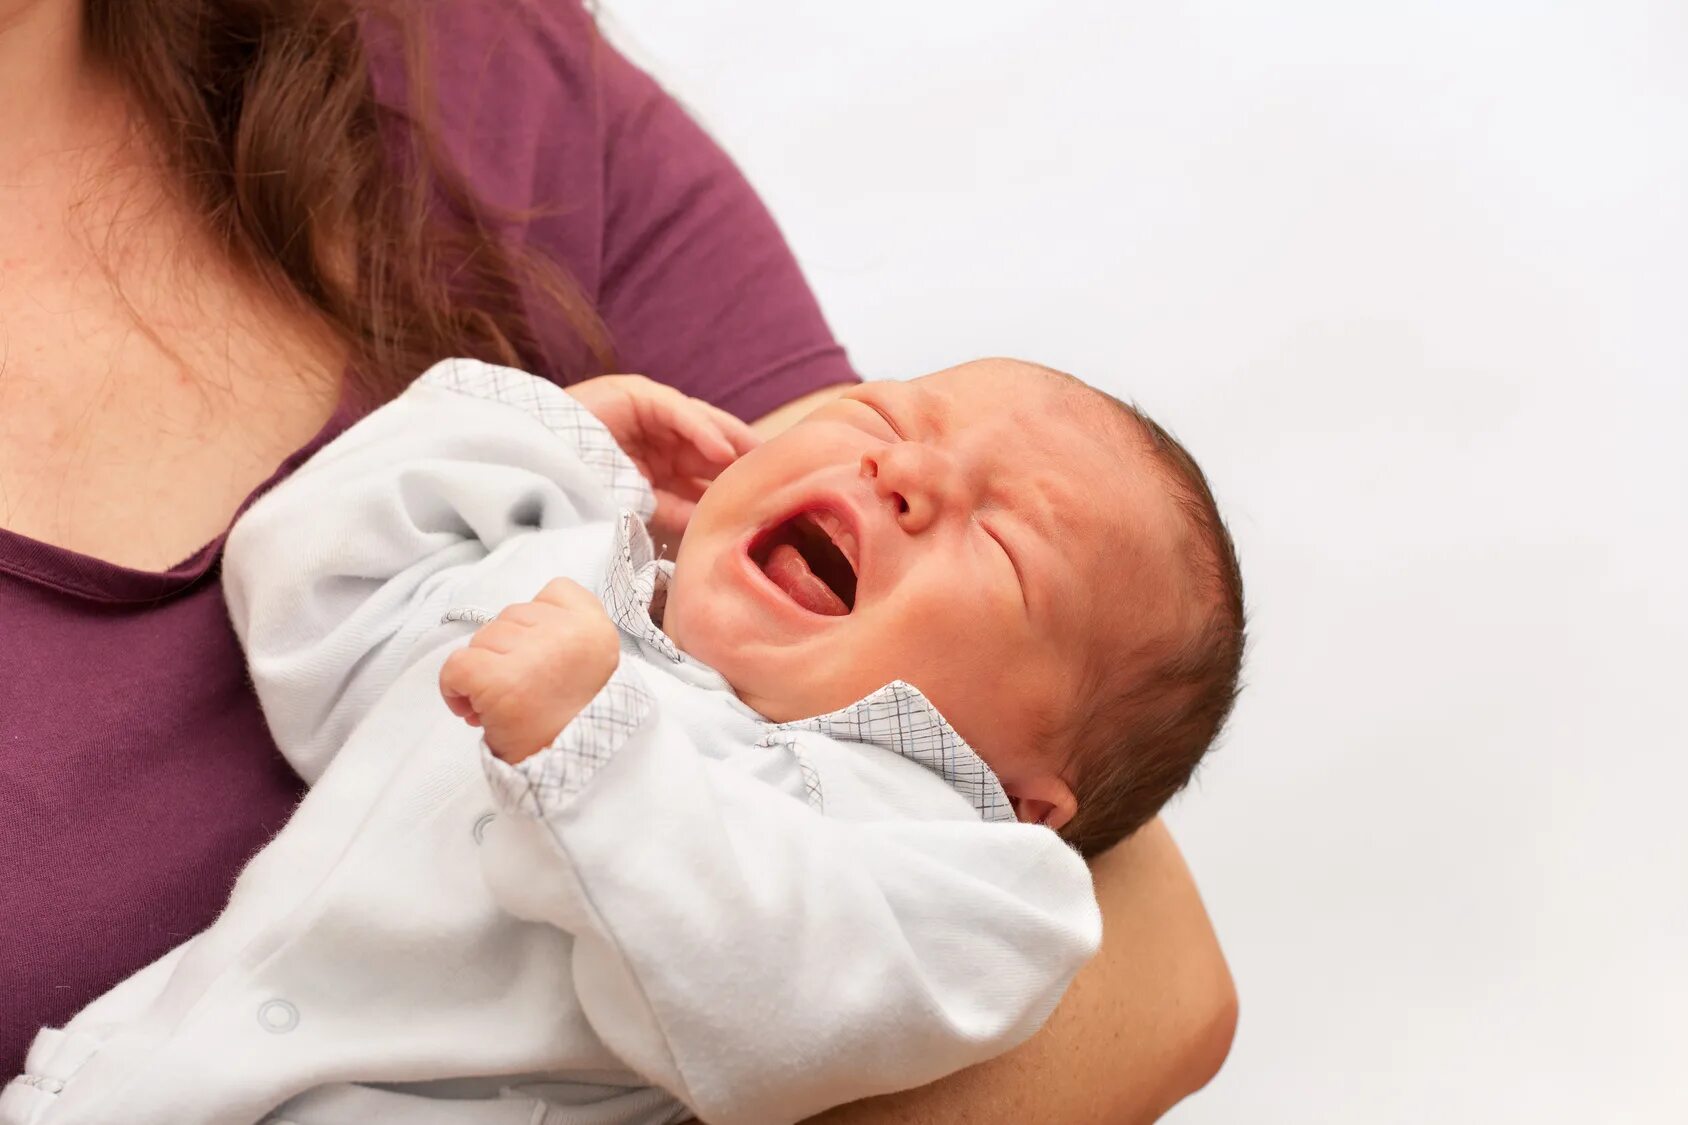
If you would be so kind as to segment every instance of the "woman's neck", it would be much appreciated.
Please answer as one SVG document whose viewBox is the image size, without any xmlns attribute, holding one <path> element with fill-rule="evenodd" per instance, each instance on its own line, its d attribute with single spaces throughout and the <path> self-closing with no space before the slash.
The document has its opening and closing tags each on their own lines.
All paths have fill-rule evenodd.
<svg viewBox="0 0 1688 1125">
<path fill-rule="evenodd" d="M 83 0 L 23 0 L 21 7 L 9 12 L 6 0 L 0 0 L 0 104 L 6 107 L 7 127 L 0 141 L 0 183 L 15 179 L 39 159 L 95 143 L 100 134 L 108 135 L 116 101 L 110 83 L 102 80 L 88 58 L 83 36 Z"/>
</svg>

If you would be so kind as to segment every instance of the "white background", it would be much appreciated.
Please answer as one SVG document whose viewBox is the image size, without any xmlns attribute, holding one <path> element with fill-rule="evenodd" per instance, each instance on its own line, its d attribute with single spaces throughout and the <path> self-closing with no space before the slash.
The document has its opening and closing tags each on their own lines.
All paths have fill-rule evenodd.
<svg viewBox="0 0 1688 1125">
<path fill-rule="evenodd" d="M 1688 406 L 1688 5 L 1617 0 L 1376 4 L 1341 0 L 1125 0 L 1037 5 L 989 0 L 609 0 L 603 19 L 739 159 L 782 223 L 836 330 L 866 375 L 901 377 L 988 353 L 1031 356 L 1137 400 L 1186 440 L 1209 471 L 1241 545 L 1253 622 L 1247 691 L 1227 741 L 1171 813 L 1238 978 L 1243 1012 L 1234 1052 L 1217 1081 L 1171 1115 L 1176 1123 L 1688 1122 L 1688 726 L 1684 719 L 1688 465 L 1679 437 Z"/>
</svg>

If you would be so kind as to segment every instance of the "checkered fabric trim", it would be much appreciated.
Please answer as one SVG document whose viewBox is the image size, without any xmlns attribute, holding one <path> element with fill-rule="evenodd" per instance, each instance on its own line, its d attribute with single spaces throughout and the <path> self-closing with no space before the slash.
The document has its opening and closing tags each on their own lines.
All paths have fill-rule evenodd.
<svg viewBox="0 0 1688 1125">
<path fill-rule="evenodd" d="M 495 757 L 483 743 L 482 762 L 490 787 L 503 805 L 540 817 L 566 807 L 590 782 L 597 772 L 621 750 L 655 709 L 655 700 L 626 662 L 622 662 L 605 685 L 547 748 L 512 766 Z"/>
<path fill-rule="evenodd" d="M 788 743 L 788 748 L 795 759 L 804 785 L 806 802 L 816 811 L 825 814 L 825 803 L 819 775 L 795 739 L 790 739 Z"/>
<path fill-rule="evenodd" d="M 655 558 L 653 545 L 643 523 L 631 512 L 623 511 L 615 550 L 600 596 L 613 622 L 627 634 L 646 643 L 675 664 L 685 659 L 668 636 L 656 625 L 653 614 L 666 599 L 671 569 Z"/>
<path fill-rule="evenodd" d="M 817 812 L 825 813 L 825 801 L 820 777 L 797 740 L 782 728 L 773 727 L 755 744 L 759 748 L 780 748 L 789 753 L 797 765 L 804 788 L 804 801 Z"/>
<path fill-rule="evenodd" d="M 899 679 L 850 706 L 818 717 L 771 725 L 773 731 L 808 730 L 836 739 L 870 743 L 909 758 L 938 774 L 971 803 L 985 821 L 1011 821 L 1016 819 L 1006 794 L 991 768 L 973 751 L 917 688 Z M 814 773 L 799 756 L 806 786 Z M 815 784 L 815 798 L 819 797 L 818 778 Z"/>
<path fill-rule="evenodd" d="M 651 488 L 602 423 L 561 388 L 541 378 L 513 369 L 467 359 L 450 359 L 434 365 L 417 380 L 421 384 L 511 406 L 532 417 L 566 441 L 611 494 L 617 506 L 634 510 L 642 521 L 649 521 L 656 507 Z"/>
</svg>

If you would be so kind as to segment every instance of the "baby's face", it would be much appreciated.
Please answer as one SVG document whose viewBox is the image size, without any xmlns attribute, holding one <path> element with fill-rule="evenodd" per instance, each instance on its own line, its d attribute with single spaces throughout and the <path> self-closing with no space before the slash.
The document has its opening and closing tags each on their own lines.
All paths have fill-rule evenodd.
<svg viewBox="0 0 1688 1125">
<path fill-rule="evenodd" d="M 1106 630 L 1135 627 L 1165 585 L 1179 526 L 1175 509 L 1144 457 L 1097 422 L 1097 406 L 1065 381 L 1014 361 L 988 359 L 902 383 L 869 383 L 852 390 L 733 464 L 705 493 L 682 542 L 663 626 L 681 648 L 720 671 L 744 701 L 772 720 L 787 721 L 837 710 L 898 678 L 918 686 L 993 768 L 1024 818 L 1060 826 L 1073 810 L 1064 761 L 1043 735 L 1073 702 L 1085 656 Z"/>
</svg>

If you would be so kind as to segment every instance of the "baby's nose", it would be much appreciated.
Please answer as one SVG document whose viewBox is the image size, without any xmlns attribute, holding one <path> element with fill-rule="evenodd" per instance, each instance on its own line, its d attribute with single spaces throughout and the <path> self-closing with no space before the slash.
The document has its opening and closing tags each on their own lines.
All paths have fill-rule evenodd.
<svg viewBox="0 0 1688 1125">
<path fill-rule="evenodd" d="M 883 449 L 865 454 L 861 461 L 861 474 L 869 480 L 877 496 L 893 505 L 898 523 L 909 534 L 920 534 L 949 512 L 967 509 L 965 480 L 948 456 L 921 443 L 901 442 Z"/>
</svg>

